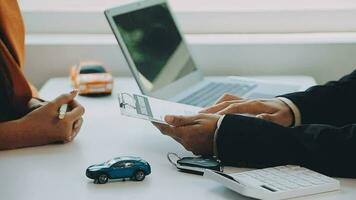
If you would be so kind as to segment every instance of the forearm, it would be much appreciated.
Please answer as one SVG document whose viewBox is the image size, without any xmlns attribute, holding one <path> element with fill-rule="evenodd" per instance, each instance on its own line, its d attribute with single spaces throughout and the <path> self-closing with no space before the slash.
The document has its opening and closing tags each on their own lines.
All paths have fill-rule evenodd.
<svg viewBox="0 0 356 200">
<path fill-rule="evenodd" d="M 218 156 L 225 164 L 237 166 L 250 167 L 265 167 L 290 164 L 301 165 L 332 176 L 351 177 L 356 177 L 356 159 L 353 154 L 356 150 L 356 124 L 343 127 L 338 127 L 323 125 L 308 125 L 291 128 L 284 127 L 265 121 L 241 116 L 231 115 L 227 115 L 222 122 L 217 137 L 217 142 Z"/>
<path fill-rule="evenodd" d="M 0 150 L 4 150 L 20 148 L 25 147 L 36 146 L 46 144 L 45 138 L 42 138 L 38 136 L 35 130 L 31 129 L 23 119 L 18 119 L 20 120 L 15 120 L 11 121 L 3 122 L 0 123 Z"/>
<path fill-rule="evenodd" d="M 296 138 L 293 129 L 283 127 L 273 123 L 255 118 L 236 115 L 226 115 L 223 120 L 219 129 L 216 140 L 217 144 L 218 157 L 225 163 L 229 165 L 234 165 L 260 168 L 261 167 L 266 167 L 278 165 L 293 164 L 300 164 L 296 162 L 302 159 L 301 154 L 307 150 L 296 140 Z M 285 130 L 288 130 L 288 134 L 285 134 Z"/>
<path fill-rule="evenodd" d="M 310 88 L 304 92 L 300 92 L 283 95 L 280 95 L 290 100 L 297 106 L 300 111 L 302 124 L 326 124 L 338 126 L 354 123 L 356 118 L 356 103 L 355 105 L 356 99 L 355 89 L 356 87 L 356 71 L 348 75 L 337 81 L 328 82 L 327 84 L 315 86 Z"/>
</svg>

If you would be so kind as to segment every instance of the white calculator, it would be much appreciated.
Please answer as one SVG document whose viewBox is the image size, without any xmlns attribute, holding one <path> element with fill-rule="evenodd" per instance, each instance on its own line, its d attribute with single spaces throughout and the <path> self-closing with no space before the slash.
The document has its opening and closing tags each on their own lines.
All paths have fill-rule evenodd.
<svg viewBox="0 0 356 200">
<path fill-rule="evenodd" d="M 326 176 L 305 168 L 297 166 L 287 165 L 288 166 L 283 166 L 261 169 L 237 173 L 227 174 L 220 172 L 209 170 L 204 171 L 204 176 L 220 183 L 234 191 L 248 197 L 259 199 L 273 200 L 286 199 L 308 195 L 332 191 L 340 189 L 340 184 L 338 180 Z"/>
</svg>

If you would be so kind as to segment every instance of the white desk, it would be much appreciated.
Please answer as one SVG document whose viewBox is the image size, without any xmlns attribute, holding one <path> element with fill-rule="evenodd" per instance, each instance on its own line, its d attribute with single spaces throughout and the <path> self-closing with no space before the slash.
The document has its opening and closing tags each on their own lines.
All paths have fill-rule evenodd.
<svg viewBox="0 0 356 200">
<path fill-rule="evenodd" d="M 23 199 L 32 200 L 40 200 L 49 199 L 53 200 L 98 199 L 108 200 L 113 199 L 169 199 L 173 200 L 202 199 L 206 200 L 233 199 L 247 199 L 216 183 L 199 176 L 178 172 L 166 159 L 166 152 L 175 152 L 181 155 L 191 155 L 172 139 L 162 135 L 147 121 L 120 116 L 115 94 L 111 96 L 95 98 L 81 97 L 76 98 L 86 107 L 86 113 L 84 117 L 84 123 L 80 133 L 73 142 L 63 145 L 50 145 L 39 147 L 0 152 L 0 199 L 7 200 Z M 103 185 L 97 185 L 85 177 L 85 170 L 89 165 L 102 162 L 108 159 L 122 155 L 132 155 L 139 156 L 145 159 L 151 164 L 152 172 L 143 182 L 117 181 Z M 315 199 L 326 200 L 355 199 L 356 193 L 356 180 L 340 179 L 342 187 L 341 191 L 307 197 L 301 199 Z M 41 96 L 46 99 L 52 99 L 61 93 L 70 91 L 70 86 L 67 79 L 57 78 L 47 82 L 40 92 Z M 139 91 L 132 79 L 118 79 L 115 83 L 115 90 Z M 227 168 L 228 172 L 242 170 L 235 168 Z M 291 81 L 312 81 L 309 79 L 300 79 Z"/>
</svg>

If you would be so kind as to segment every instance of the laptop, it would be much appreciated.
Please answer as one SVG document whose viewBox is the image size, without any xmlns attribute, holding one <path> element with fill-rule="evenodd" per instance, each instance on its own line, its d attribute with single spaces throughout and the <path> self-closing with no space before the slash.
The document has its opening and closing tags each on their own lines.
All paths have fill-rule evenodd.
<svg viewBox="0 0 356 200">
<path fill-rule="evenodd" d="M 184 37 L 179 28 L 166 0 L 144 0 L 106 10 L 105 15 L 117 40 L 126 60 L 137 83 L 140 89 L 143 94 L 157 98 L 201 107 L 205 107 L 213 104 L 221 96 L 226 93 L 237 95 L 244 98 L 271 98 L 281 94 L 304 90 L 303 85 L 268 82 L 239 77 L 226 77 L 215 79 L 209 79 L 204 77 L 194 61 Z"/>
</svg>

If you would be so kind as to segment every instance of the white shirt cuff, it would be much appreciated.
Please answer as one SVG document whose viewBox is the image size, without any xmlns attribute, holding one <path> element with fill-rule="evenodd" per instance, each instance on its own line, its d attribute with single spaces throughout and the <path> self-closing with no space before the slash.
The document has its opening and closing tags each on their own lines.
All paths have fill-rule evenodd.
<svg viewBox="0 0 356 200">
<path fill-rule="evenodd" d="M 293 126 L 297 126 L 301 125 L 301 114 L 299 108 L 290 100 L 284 97 L 277 97 L 278 99 L 282 101 L 289 106 L 289 107 L 292 111 L 294 116 L 294 122 Z"/>
<path fill-rule="evenodd" d="M 217 122 L 217 127 L 214 134 L 213 143 L 213 153 L 216 158 L 218 158 L 217 142 L 217 137 L 220 126 L 225 115 L 224 115 L 222 116 L 221 116 Z"/>
</svg>

